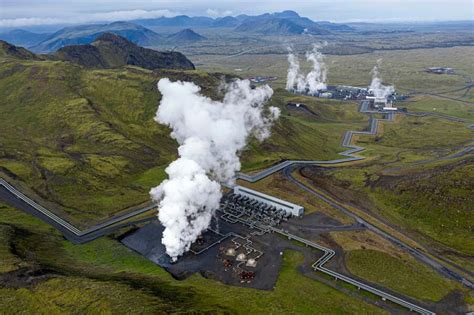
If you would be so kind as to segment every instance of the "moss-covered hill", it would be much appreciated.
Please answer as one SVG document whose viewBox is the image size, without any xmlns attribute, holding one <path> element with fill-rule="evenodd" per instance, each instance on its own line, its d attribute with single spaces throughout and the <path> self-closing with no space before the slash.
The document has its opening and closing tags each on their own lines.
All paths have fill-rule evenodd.
<svg viewBox="0 0 474 315">
<path fill-rule="evenodd" d="M 148 191 L 165 177 L 164 169 L 175 157 L 177 144 L 169 137 L 170 130 L 152 121 L 160 99 L 155 83 L 162 77 L 192 81 L 202 87 L 205 94 L 214 98 L 219 97 L 218 87 L 223 75 L 192 71 L 159 70 L 154 72 L 135 67 L 102 70 L 85 68 L 68 62 L 24 60 L 12 58 L 0 58 L 0 172 L 44 204 L 79 225 L 86 226 L 106 218 L 128 208 L 141 205 L 149 200 Z M 320 114 L 317 118 L 285 109 L 284 105 L 289 96 L 283 91 L 277 91 L 271 103 L 283 108 L 283 116 L 274 128 L 272 137 L 263 144 L 253 143 L 244 154 L 244 166 L 248 169 L 263 167 L 285 158 L 334 158 L 341 149 L 339 145 L 344 130 L 351 128 L 363 128 L 367 118 L 357 113 L 356 105 L 335 103 L 330 106 L 323 102 L 308 99 L 308 106 Z"/>
<path fill-rule="evenodd" d="M 191 70 L 195 68 L 192 62 L 187 59 L 182 53 L 176 52 L 162 52 L 141 47 L 123 37 L 110 33 L 104 33 L 95 39 L 91 44 L 66 46 L 58 50 L 52 57 L 71 62 L 92 68 L 115 68 L 127 65 L 138 66 L 147 69 L 176 69 Z"/>
<path fill-rule="evenodd" d="M 174 157 L 176 145 L 169 136 L 169 130 L 152 121 L 160 97 L 156 88 L 156 82 L 162 75 L 177 79 L 177 72 L 152 72 L 137 68 L 128 68 L 113 70 L 86 70 L 70 63 L 47 61 L 16 61 L 3 61 L 0 65 L 0 125 L 0 169 L 2 173 L 30 188 L 34 193 L 56 205 L 83 224 L 92 218 L 102 219 L 114 212 L 146 201 L 147 191 L 152 184 L 159 183 L 164 176 L 163 169 Z M 196 71 L 182 74 L 202 86 L 207 87 L 205 91 L 211 94 L 211 87 L 218 85 L 220 78 Z"/>
<path fill-rule="evenodd" d="M 1 40 L 0 41 L 0 58 L 5 59 L 11 59 L 30 60 L 34 60 L 39 59 L 36 55 L 24 48 L 15 46 L 5 41 Z"/>
</svg>

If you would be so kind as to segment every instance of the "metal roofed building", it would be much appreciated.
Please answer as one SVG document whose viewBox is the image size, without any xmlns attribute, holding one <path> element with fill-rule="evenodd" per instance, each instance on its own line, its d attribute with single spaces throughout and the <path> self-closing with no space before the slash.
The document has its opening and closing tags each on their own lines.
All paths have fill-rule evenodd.
<svg viewBox="0 0 474 315">
<path fill-rule="evenodd" d="M 268 204 L 268 205 L 276 207 L 277 209 L 281 209 L 294 216 L 302 216 L 304 212 L 304 207 L 300 206 L 278 198 L 244 187 L 240 186 L 235 186 L 233 191 L 235 195 L 236 194 L 242 195 L 255 200 Z"/>
</svg>

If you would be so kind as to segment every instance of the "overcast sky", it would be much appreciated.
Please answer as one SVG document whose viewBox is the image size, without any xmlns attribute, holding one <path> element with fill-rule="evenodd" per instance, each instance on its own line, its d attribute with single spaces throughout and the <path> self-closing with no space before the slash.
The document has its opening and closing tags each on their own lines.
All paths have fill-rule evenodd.
<svg viewBox="0 0 474 315">
<path fill-rule="evenodd" d="M 214 0 L 193 1 L 189 0 L 139 0 L 135 1 L 115 0 L 21 0 L 0 0 L 0 27 L 16 27 L 36 25 L 45 25 L 69 23 L 85 23 L 99 21 L 129 20 L 140 18 L 152 18 L 162 16 L 173 16 L 179 14 L 210 16 L 237 15 L 243 13 L 252 15 L 283 10 L 293 10 L 314 20 L 326 20 L 343 22 L 348 21 L 374 21 L 381 22 L 410 21 L 455 20 L 474 20 L 474 0 L 303 0 L 254 0 L 250 1 Z"/>
</svg>

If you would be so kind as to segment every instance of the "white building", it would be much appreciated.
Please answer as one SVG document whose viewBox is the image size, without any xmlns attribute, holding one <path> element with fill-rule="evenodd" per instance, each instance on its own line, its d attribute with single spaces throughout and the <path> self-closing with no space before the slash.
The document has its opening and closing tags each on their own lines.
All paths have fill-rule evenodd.
<svg viewBox="0 0 474 315">
<path fill-rule="evenodd" d="M 376 108 L 383 107 L 387 106 L 387 99 L 383 97 L 367 96 L 366 95 L 366 99 L 373 102 L 373 106 Z"/>
<path fill-rule="evenodd" d="M 235 186 L 233 191 L 235 195 L 236 194 L 242 195 L 260 202 L 263 202 L 278 209 L 284 210 L 288 213 L 290 213 L 294 216 L 302 216 L 304 212 L 304 207 L 300 206 L 278 198 L 244 187 L 240 186 Z"/>
</svg>

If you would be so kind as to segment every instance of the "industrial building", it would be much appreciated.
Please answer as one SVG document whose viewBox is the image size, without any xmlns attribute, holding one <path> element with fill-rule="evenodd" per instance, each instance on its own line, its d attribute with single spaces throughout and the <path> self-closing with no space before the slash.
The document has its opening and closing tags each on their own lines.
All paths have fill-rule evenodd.
<svg viewBox="0 0 474 315">
<path fill-rule="evenodd" d="M 233 192 L 235 195 L 239 195 L 247 197 L 250 199 L 266 204 L 271 207 L 275 207 L 277 209 L 283 210 L 287 213 L 298 217 L 302 216 L 304 212 L 304 207 L 300 206 L 278 198 L 241 186 L 235 186 Z"/>
<path fill-rule="evenodd" d="M 453 68 L 445 67 L 431 67 L 426 70 L 426 71 L 430 73 L 439 74 L 454 74 L 454 70 Z"/>
<path fill-rule="evenodd" d="M 391 98 L 380 97 L 376 97 L 371 95 L 367 95 L 369 96 L 366 96 L 366 100 L 368 100 L 372 108 L 377 110 L 392 111 L 397 111 L 398 109 L 399 108 L 393 106 L 393 102 L 394 96 L 388 96 Z"/>
</svg>

